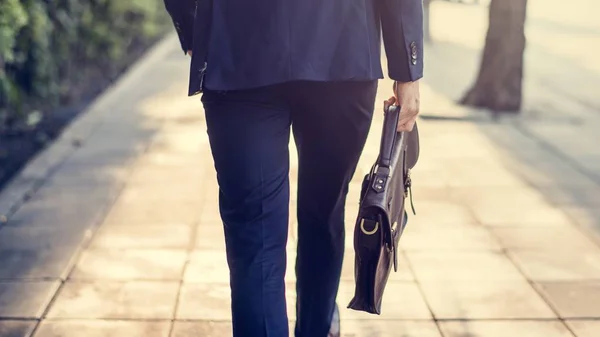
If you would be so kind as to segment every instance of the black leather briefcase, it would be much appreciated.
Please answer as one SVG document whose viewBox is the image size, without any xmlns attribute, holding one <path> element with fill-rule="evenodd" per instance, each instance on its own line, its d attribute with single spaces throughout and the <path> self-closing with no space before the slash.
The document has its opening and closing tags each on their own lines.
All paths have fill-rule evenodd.
<svg viewBox="0 0 600 337">
<path fill-rule="evenodd" d="M 376 314 L 381 314 L 381 307 L 384 290 L 392 267 L 397 271 L 398 249 L 398 243 L 406 224 L 405 202 L 410 193 L 412 207 L 412 200 L 410 171 L 416 163 L 419 155 L 419 139 L 417 126 L 410 132 L 396 132 L 400 107 L 392 106 L 385 110 L 384 124 L 379 155 L 369 174 L 364 178 L 360 198 L 360 206 L 354 231 L 355 269 L 355 295 L 347 307 L 356 310 Z"/>
</svg>

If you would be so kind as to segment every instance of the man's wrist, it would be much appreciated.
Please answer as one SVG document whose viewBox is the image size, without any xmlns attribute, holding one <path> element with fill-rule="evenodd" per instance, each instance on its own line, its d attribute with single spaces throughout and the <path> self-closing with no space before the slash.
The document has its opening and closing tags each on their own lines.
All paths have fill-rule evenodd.
<svg viewBox="0 0 600 337">
<path fill-rule="evenodd" d="M 395 83 L 400 84 L 406 84 L 415 83 L 419 82 L 420 79 L 417 79 L 413 81 L 395 81 Z"/>
</svg>

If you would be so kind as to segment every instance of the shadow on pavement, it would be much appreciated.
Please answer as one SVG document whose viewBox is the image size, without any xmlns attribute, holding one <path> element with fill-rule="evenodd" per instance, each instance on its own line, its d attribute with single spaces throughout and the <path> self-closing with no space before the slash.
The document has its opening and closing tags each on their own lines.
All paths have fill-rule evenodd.
<svg viewBox="0 0 600 337">
<path fill-rule="evenodd" d="M 581 139 L 587 135 L 579 127 L 588 127 L 596 123 L 596 119 L 585 119 L 586 116 L 576 118 L 576 122 L 565 122 L 573 111 L 557 111 L 547 115 L 545 111 L 539 111 L 533 119 L 527 111 L 520 117 L 508 117 L 495 121 L 489 118 L 489 112 L 466 109 L 470 111 L 464 117 L 465 123 L 474 121 L 481 134 L 487 138 L 497 152 L 497 157 L 505 168 L 519 177 L 551 204 L 565 212 L 584 228 L 590 228 L 600 234 L 600 176 L 591 171 L 564 149 L 559 148 L 567 139 L 553 138 L 543 138 L 534 132 L 538 127 L 551 128 L 555 126 L 562 132 L 568 132 L 567 135 L 579 135 L 580 142 L 596 143 L 595 139 Z M 446 113 L 443 109 L 463 109 L 454 105 L 474 81 L 479 65 L 479 51 L 446 41 L 437 41 L 428 45 L 427 75 L 425 83 L 438 96 L 445 100 L 444 104 L 430 104 L 434 110 L 441 105 L 443 110 L 434 111 L 424 110 L 423 115 L 432 114 L 439 117 L 439 121 L 433 123 L 443 123 L 444 117 L 453 115 Z M 526 109 L 542 109 L 545 104 L 551 105 L 557 97 L 555 92 L 538 92 L 543 89 L 538 89 L 533 100 L 527 97 L 530 91 L 525 92 Z M 526 81 L 526 90 L 540 79 L 534 68 Z M 511 204 L 510 199 L 505 204 L 507 212 L 516 210 L 527 205 Z M 568 66 L 578 72 L 585 72 L 585 69 L 577 69 L 577 65 L 572 64 Z M 466 160 L 464 164 L 464 169 L 473 164 Z M 552 118 L 556 114 L 563 114 L 565 118 Z M 596 149 L 596 155 L 600 156 L 600 149 Z M 510 193 L 506 193 L 506 198 L 511 198 Z M 480 118 L 473 115 L 485 115 Z"/>
</svg>

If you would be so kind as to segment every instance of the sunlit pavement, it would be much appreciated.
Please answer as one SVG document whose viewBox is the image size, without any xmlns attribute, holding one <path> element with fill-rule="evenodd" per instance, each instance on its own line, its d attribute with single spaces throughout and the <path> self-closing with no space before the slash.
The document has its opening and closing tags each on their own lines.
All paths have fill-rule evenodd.
<svg viewBox="0 0 600 337">
<path fill-rule="evenodd" d="M 185 98 L 188 65 L 178 47 L 175 36 L 171 36 L 89 109 L 42 158 L 33 162 L 0 197 L 0 207 L 10 218 L 0 229 L 0 336 L 85 337 L 107 336 L 148 337 L 229 336 L 230 329 L 228 278 L 222 230 L 217 209 L 217 187 L 199 98 Z M 477 51 L 463 50 L 433 27 L 438 43 L 430 46 L 429 78 L 423 85 L 423 118 L 420 122 L 422 156 L 413 174 L 416 211 L 401 242 L 402 254 L 400 271 L 391 276 L 380 317 L 342 309 L 343 337 L 498 337 L 513 336 L 542 337 L 596 337 L 600 335 L 600 242 L 594 230 L 600 223 L 600 187 L 587 152 L 599 156 L 598 148 L 584 147 L 598 135 L 576 121 L 594 121 L 594 108 L 573 112 L 567 124 L 558 111 L 527 112 L 522 119 L 509 118 L 494 123 L 481 112 L 455 107 L 450 99 L 465 89 L 474 73 Z M 342 308 L 348 303 L 353 288 L 351 232 L 360 180 L 377 153 L 381 114 L 377 116 L 349 195 L 347 210 L 347 252 L 339 298 Z M 288 276 L 290 321 L 294 319 L 293 265 L 296 223 L 291 211 Z M 552 144 L 556 134 L 578 134 L 577 142 L 565 135 L 559 142 L 589 151 L 569 152 Z M 32 181 L 38 181 L 26 202 L 9 204 Z M 391 82 L 382 80 L 379 101 L 387 97 Z M 437 9 L 471 8 L 465 5 L 440 4 Z M 297 158 L 292 158 L 291 178 L 295 183 Z M 542 92 L 530 101 L 549 104 Z"/>
</svg>

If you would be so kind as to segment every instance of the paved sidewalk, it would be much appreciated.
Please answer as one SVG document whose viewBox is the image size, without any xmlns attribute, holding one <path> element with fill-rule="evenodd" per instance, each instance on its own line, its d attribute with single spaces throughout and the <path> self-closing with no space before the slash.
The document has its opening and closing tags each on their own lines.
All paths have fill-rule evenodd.
<svg viewBox="0 0 600 337">
<path fill-rule="evenodd" d="M 7 212 L 8 220 L 0 229 L 0 337 L 89 337 L 220 337 L 230 335 L 229 291 L 222 230 L 217 209 L 217 188 L 199 98 L 185 98 L 187 64 L 182 59 L 175 36 L 171 36 L 107 93 L 0 196 L 0 212 Z M 596 337 L 600 335 L 600 240 L 580 218 L 596 218 L 575 200 L 562 198 L 566 185 L 597 194 L 600 188 L 592 178 L 580 172 L 510 123 L 456 118 L 421 120 L 422 156 L 413 176 L 417 216 L 413 216 L 401 242 L 403 255 L 400 271 L 391 276 L 381 317 L 342 309 L 343 337 L 497 337 L 512 336 L 541 337 Z M 348 231 L 346 263 L 338 300 L 343 307 L 349 302 L 353 288 L 351 232 L 361 178 L 377 153 L 381 118 L 378 114 L 350 192 L 347 209 Z M 424 115 L 457 110 L 436 87 L 425 83 L 423 91 Z M 289 315 L 294 318 L 293 263 L 295 239 L 294 211 L 290 219 Z M 577 206 L 582 216 L 576 219 L 564 211 Z M 295 181 L 297 158 L 293 158 L 291 177 Z M 18 202 L 20 193 L 28 194 L 26 202 Z M 383 89 L 392 87 L 388 81 L 380 82 Z"/>
</svg>

